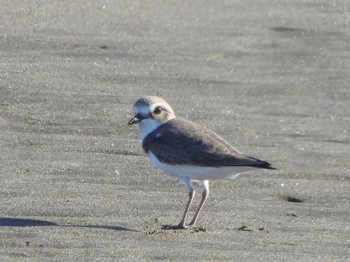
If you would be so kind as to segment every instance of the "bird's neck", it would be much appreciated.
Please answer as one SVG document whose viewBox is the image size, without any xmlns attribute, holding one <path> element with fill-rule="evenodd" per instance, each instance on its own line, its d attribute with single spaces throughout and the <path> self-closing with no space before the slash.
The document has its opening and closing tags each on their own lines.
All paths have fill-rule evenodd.
<svg viewBox="0 0 350 262">
<path fill-rule="evenodd" d="M 164 123 L 154 119 L 144 119 L 143 121 L 138 124 L 139 133 L 142 140 L 150 133 L 152 132 Z"/>
</svg>

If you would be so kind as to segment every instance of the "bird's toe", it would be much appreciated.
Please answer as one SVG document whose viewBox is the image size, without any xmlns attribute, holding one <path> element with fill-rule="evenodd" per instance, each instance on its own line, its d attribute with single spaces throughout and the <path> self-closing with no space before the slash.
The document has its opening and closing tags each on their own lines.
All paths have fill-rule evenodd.
<svg viewBox="0 0 350 262">
<path fill-rule="evenodd" d="M 176 230 L 183 229 L 187 229 L 187 225 L 186 227 L 185 225 L 181 223 L 177 225 L 162 225 L 162 229 L 169 230 Z"/>
</svg>

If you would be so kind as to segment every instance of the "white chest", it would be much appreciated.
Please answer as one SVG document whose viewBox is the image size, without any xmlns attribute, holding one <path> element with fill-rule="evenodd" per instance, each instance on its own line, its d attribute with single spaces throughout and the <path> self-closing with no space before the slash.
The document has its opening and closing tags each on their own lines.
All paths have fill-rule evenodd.
<svg viewBox="0 0 350 262">
<path fill-rule="evenodd" d="M 154 119 L 146 119 L 144 120 L 138 124 L 139 134 L 142 140 L 150 133 L 161 125 L 162 123 Z"/>
</svg>

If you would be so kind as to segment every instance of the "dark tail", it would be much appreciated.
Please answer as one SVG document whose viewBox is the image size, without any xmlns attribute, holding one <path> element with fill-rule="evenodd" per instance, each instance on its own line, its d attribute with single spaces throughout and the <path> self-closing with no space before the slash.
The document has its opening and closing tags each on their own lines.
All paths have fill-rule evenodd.
<svg viewBox="0 0 350 262">
<path fill-rule="evenodd" d="M 265 169 L 276 170 L 276 168 L 275 168 L 269 163 L 265 161 L 260 160 L 255 158 L 251 158 L 256 161 L 256 163 L 252 164 L 253 167 Z"/>
</svg>

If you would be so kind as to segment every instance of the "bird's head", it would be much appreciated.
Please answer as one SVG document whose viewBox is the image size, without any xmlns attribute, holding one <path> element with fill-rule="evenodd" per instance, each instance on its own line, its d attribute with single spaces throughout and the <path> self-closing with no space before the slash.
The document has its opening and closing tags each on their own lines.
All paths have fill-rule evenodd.
<svg viewBox="0 0 350 262">
<path fill-rule="evenodd" d="M 173 110 L 169 104 L 162 98 L 157 96 L 147 96 L 137 100 L 134 105 L 133 108 L 135 115 L 128 123 L 129 125 L 138 124 L 138 126 L 141 138 L 142 139 L 155 129 L 164 123 L 165 123 L 171 119 L 175 118 L 175 114 Z"/>
</svg>

